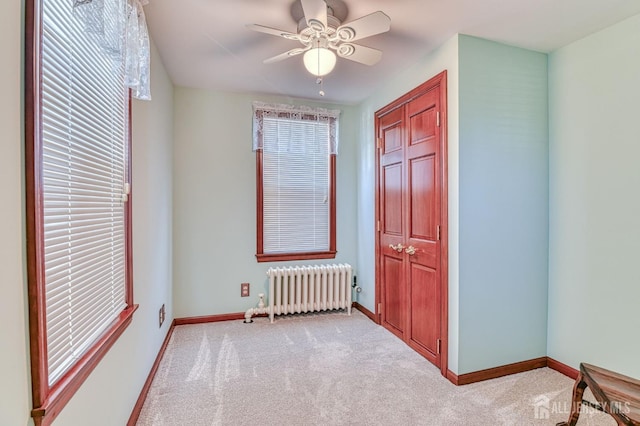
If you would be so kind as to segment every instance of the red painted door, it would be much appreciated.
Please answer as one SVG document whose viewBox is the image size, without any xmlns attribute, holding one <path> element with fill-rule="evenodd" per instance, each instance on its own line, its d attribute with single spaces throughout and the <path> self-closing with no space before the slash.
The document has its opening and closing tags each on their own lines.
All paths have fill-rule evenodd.
<svg viewBox="0 0 640 426">
<path fill-rule="evenodd" d="M 441 237 L 444 233 L 443 224 L 446 220 L 442 202 L 446 194 L 443 168 L 444 156 L 442 151 L 444 146 L 442 126 L 442 85 L 428 82 L 376 113 L 376 124 L 379 148 L 378 153 L 378 249 L 379 311 L 381 324 L 438 367 L 442 364 L 442 347 L 446 340 L 446 294 L 443 290 L 443 265 Z"/>
<path fill-rule="evenodd" d="M 404 247 L 405 239 L 406 215 L 404 211 L 405 185 L 405 145 L 404 108 L 399 108 L 379 118 L 380 152 L 379 164 L 380 238 L 379 236 L 380 272 L 384 284 L 381 296 L 383 308 L 381 314 L 381 321 L 384 326 L 399 337 L 404 339 L 404 331 L 406 327 L 406 301 L 405 258 Z"/>
<path fill-rule="evenodd" d="M 409 303 L 407 307 L 407 343 L 436 365 L 440 365 L 439 356 L 440 322 L 441 318 L 440 305 L 439 254 L 438 227 L 440 223 L 440 194 L 438 178 L 439 138 L 438 116 L 439 112 L 439 90 L 436 88 L 407 103 L 406 110 L 408 134 L 405 155 L 407 182 L 405 194 L 407 209 L 405 235 L 405 240 L 408 247 L 405 249 L 407 274 L 405 278 L 407 285 Z"/>
</svg>

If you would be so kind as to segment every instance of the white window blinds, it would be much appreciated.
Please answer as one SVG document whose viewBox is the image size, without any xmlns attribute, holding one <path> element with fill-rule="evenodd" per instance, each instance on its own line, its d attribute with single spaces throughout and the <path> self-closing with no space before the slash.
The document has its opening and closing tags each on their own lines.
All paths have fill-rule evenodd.
<svg viewBox="0 0 640 426">
<path fill-rule="evenodd" d="M 326 113 L 324 109 L 319 115 L 317 110 L 287 108 L 269 109 L 264 106 L 256 106 L 256 134 L 260 140 L 254 141 L 256 147 L 262 150 L 262 186 L 263 254 L 327 252 L 330 247 L 330 157 L 337 147 L 337 112 Z"/>
<path fill-rule="evenodd" d="M 125 194 L 127 170 L 128 122 L 128 93 L 125 87 L 122 63 L 115 62 L 83 30 L 83 26 L 73 14 L 70 0 L 47 0 L 42 3 L 42 58 L 41 62 L 42 100 L 42 166 L 43 192 L 48 380 L 51 386 L 85 353 L 126 307 Z M 115 9 L 105 8 L 105 12 L 118 13 Z"/>
</svg>

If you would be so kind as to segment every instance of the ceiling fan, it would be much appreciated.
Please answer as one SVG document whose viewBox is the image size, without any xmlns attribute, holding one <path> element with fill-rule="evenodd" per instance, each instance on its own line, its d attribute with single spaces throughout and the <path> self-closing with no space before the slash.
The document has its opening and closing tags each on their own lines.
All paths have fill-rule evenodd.
<svg viewBox="0 0 640 426">
<path fill-rule="evenodd" d="M 321 77 L 331 72 L 336 62 L 336 56 L 370 66 L 375 64 L 381 59 L 382 51 L 353 43 L 358 40 L 389 31 L 391 19 L 380 10 L 344 24 L 340 21 L 346 17 L 346 6 L 339 0 L 300 0 L 303 16 L 299 18 L 297 33 L 290 32 L 256 24 L 247 25 L 248 29 L 300 42 L 302 46 L 264 60 L 265 65 L 304 53 L 304 64 L 308 71 L 316 76 Z M 294 10 L 292 6 L 292 16 Z"/>
</svg>

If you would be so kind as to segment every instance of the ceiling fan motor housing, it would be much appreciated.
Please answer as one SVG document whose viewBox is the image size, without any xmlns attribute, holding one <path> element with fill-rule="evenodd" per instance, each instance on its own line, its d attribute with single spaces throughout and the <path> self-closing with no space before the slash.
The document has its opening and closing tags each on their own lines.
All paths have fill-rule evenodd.
<svg viewBox="0 0 640 426">
<path fill-rule="evenodd" d="M 317 22 L 317 28 L 315 25 L 311 26 L 308 25 L 306 20 L 303 16 L 300 20 L 299 19 L 297 28 L 299 34 L 309 36 L 315 35 L 314 34 L 319 31 L 321 32 L 323 31 L 327 33 L 327 35 L 331 35 L 335 34 L 336 30 L 340 25 L 341 21 L 333 15 L 331 7 L 327 7 L 328 12 L 327 17 L 327 26 L 329 27 L 323 30 L 321 22 Z"/>
<path fill-rule="evenodd" d="M 347 26 L 340 28 L 341 21 L 333 15 L 331 7 L 327 7 L 328 11 L 327 20 L 327 29 L 319 22 L 313 22 L 309 25 L 304 17 L 299 20 L 298 25 L 298 32 L 301 37 L 301 41 L 305 44 L 312 42 L 316 39 L 324 39 L 330 42 L 322 47 L 330 47 L 340 51 L 343 56 L 347 56 L 353 53 L 353 46 L 346 46 L 342 49 L 337 43 L 349 41 L 355 37 L 356 33 L 354 29 Z"/>
</svg>

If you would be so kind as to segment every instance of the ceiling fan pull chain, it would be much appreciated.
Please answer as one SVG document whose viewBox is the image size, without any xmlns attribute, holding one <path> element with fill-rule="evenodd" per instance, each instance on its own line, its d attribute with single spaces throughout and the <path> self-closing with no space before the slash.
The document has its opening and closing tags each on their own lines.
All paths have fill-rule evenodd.
<svg viewBox="0 0 640 426">
<path fill-rule="evenodd" d="M 323 89 L 323 77 L 318 77 L 316 81 L 316 84 L 320 85 L 319 95 L 323 97 L 325 96 L 325 93 Z"/>
<path fill-rule="evenodd" d="M 317 78 L 316 83 L 320 85 L 319 95 L 324 98 L 325 94 L 325 93 L 323 89 L 323 77 L 321 76 L 320 67 L 320 49 L 317 49 L 317 61 L 318 73 L 319 77 Z"/>
</svg>

